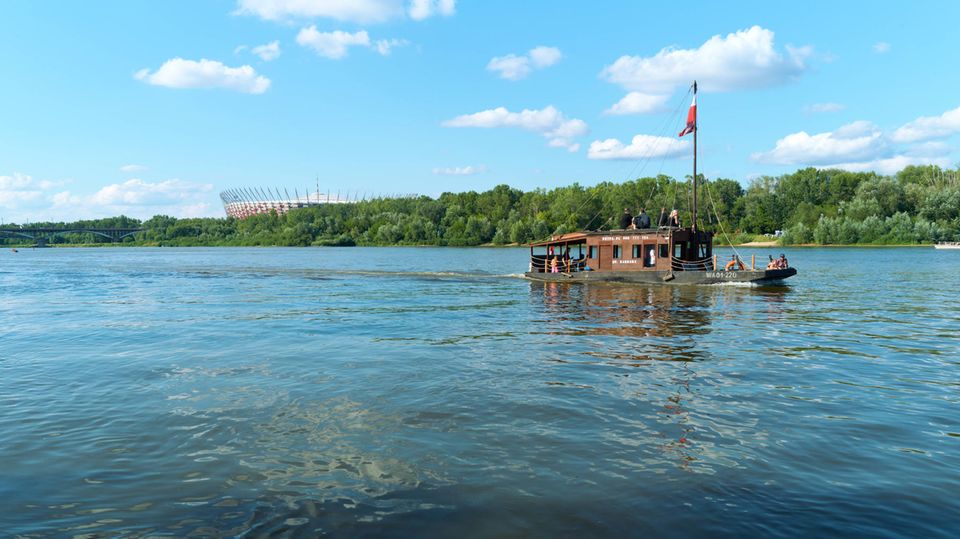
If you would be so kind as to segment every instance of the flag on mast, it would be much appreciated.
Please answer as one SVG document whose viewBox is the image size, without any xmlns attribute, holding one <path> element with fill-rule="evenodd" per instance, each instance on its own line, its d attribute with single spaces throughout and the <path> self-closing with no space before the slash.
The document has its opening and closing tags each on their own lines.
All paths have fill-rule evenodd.
<svg viewBox="0 0 960 539">
<path fill-rule="evenodd" d="M 688 112 L 686 127 L 679 133 L 678 137 L 682 137 L 696 130 L 696 93 L 694 93 L 691 105 Z"/>
</svg>

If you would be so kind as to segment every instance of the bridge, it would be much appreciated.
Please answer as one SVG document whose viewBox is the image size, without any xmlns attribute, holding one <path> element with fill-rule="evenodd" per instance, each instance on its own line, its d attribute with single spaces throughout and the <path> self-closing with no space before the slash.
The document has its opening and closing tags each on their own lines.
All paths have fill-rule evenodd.
<svg viewBox="0 0 960 539">
<path fill-rule="evenodd" d="M 60 228 L 42 228 L 38 227 L 32 228 L 18 227 L 16 228 L 8 227 L 6 228 L 0 228 L 0 237 L 4 236 L 9 237 L 19 237 L 35 241 L 37 245 L 45 245 L 48 238 L 59 234 L 76 233 L 90 233 L 104 238 L 114 242 L 121 241 L 127 237 L 131 237 L 135 234 L 146 230 L 143 228 L 106 228 L 84 227 Z"/>
</svg>

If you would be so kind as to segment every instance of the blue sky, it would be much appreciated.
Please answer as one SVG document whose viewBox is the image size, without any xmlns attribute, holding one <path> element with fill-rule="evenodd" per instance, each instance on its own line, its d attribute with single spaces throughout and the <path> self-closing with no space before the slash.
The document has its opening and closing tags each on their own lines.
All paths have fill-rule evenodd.
<svg viewBox="0 0 960 539">
<path fill-rule="evenodd" d="M 906 164 L 933 163 L 953 168 L 960 159 L 960 99 L 956 31 L 960 2 L 586 2 L 471 0 L 236 0 L 56 2 L 5 0 L 0 9 L 0 217 L 5 223 L 125 215 L 223 216 L 218 192 L 231 187 L 314 188 L 353 195 L 483 190 L 504 183 L 523 189 L 624 180 L 661 172 L 679 177 L 690 172 L 689 137 L 676 139 L 687 110 L 689 79 L 699 79 L 700 170 L 709 176 L 748 180 L 811 166 L 894 172 Z"/>
</svg>

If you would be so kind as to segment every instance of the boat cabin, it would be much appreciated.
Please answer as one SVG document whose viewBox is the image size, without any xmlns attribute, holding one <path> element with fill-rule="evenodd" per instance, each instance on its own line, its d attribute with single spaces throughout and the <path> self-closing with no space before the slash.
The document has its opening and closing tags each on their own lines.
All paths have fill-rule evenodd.
<svg viewBox="0 0 960 539">
<path fill-rule="evenodd" d="M 712 270 L 715 265 L 712 249 L 712 232 L 697 232 L 684 228 L 662 227 L 658 229 L 636 229 L 570 233 L 552 237 L 548 240 L 531 244 L 531 256 L 530 271 L 536 273 L 571 273 L 585 271 L 610 272 Z"/>
</svg>

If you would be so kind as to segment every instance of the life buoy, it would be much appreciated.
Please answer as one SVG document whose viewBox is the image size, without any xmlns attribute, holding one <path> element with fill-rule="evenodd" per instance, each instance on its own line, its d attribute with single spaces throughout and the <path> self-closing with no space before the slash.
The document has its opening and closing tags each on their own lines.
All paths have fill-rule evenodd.
<svg viewBox="0 0 960 539">
<path fill-rule="evenodd" d="M 745 270 L 745 265 L 738 259 L 734 259 L 736 260 L 731 260 L 727 263 L 725 267 L 725 271 L 729 271 L 735 268 L 739 270 Z"/>
</svg>

